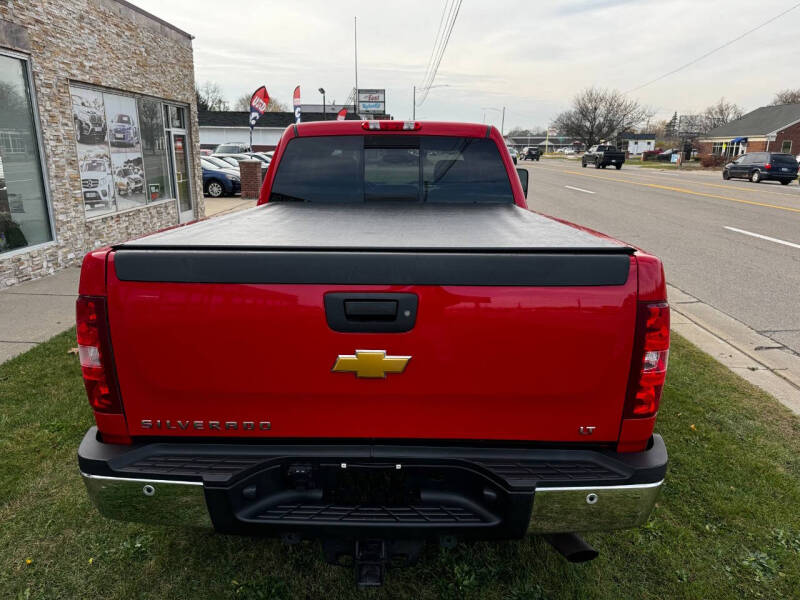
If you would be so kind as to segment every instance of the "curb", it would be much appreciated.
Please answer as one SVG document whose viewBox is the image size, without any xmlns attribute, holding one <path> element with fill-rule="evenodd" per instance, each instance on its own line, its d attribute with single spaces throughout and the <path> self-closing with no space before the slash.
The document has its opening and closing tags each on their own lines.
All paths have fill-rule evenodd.
<svg viewBox="0 0 800 600">
<path fill-rule="evenodd" d="M 800 357 L 781 344 L 760 334 L 741 322 L 675 287 L 668 284 L 668 295 L 672 310 L 671 329 L 681 335 L 740 376 L 773 396 L 796 415 L 800 416 Z"/>
</svg>

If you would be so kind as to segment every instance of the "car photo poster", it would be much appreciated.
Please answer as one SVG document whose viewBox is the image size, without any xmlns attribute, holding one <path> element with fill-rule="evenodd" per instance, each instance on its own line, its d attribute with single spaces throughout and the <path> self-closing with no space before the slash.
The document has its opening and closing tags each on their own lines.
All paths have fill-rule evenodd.
<svg viewBox="0 0 800 600">
<path fill-rule="evenodd" d="M 146 204 L 140 128 L 135 98 L 72 85 L 70 91 L 77 151 L 85 216 L 89 218 Z"/>
</svg>

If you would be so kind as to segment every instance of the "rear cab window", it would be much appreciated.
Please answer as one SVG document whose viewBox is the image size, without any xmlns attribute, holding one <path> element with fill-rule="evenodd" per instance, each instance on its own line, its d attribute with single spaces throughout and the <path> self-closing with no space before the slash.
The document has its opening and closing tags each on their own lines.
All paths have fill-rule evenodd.
<svg viewBox="0 0 800 600">
<path fill-rule="evenodd" d="M 271 191 L 270 201 L 297 201 L 330 203 L 351 202 L 493 203 L 514 204 L 510 180 L 497 145 L 492 139 L 443 136 L 381 135 L 296 137 L 289 142 L 279 163 Z"/>
</svg>

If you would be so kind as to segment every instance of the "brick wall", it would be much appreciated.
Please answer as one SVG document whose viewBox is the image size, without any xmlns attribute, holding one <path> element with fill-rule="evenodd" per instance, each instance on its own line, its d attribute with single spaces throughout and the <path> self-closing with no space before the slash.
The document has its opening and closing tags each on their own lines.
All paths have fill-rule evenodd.
<svg viewBox="0 0 800 600">
<path fill-rule="evenodd" d="M 36 250 L 15 252 L 12 256 L 0 255 L 0 288 L 46 275 L 60 268 L 78 265 L 86 251 L 92 248 L 115 243 L 178 223 L 175 203 L 163 203 L 85 220 L 69 90 L 70 81 L 96 85 L 121 91 L 149 95 L 189 106 L 189 133 L 192 144 L 194 192 L 197 218 L 204 215 L 195 94 L 192 44 L 189 36 L 137 10 L 129 4 L 115 0 L 2 0 L 0 4 L 0 49 L 14 50 L 27 55 L 32 72 L 44 149 L 44 160 L 52 210 L 55 241 Z"/>
<path fill-rule="evenodd" d="M 259 196 L 262 179 L 261 161 L 255 160 L 249 160 L 245 161 L 239 161 L 241 188 L 241 199 L 257 199 Z"/>
<path fill-rule="evenodd" d="M 770 151 L 781 152 L 783 143 L 785 140 L 793 142 L 789 152 L 795 156 L 800 154 L 800 123 L 797 123 L 784 130 L 778 132 L 774 141 L 770 142 Z"/>
</svg>

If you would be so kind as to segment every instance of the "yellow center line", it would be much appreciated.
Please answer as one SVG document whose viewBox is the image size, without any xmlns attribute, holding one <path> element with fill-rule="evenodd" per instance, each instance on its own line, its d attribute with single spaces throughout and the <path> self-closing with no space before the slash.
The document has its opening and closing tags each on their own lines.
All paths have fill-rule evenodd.
<svg viewBox="0 0 800 600">
<path fill-rule="evenodd" d="M 614 182 L 626 183 L 639 186 L 676 192 L 697 196 L 724 200 L 732 202 L 740 203 L 770 208 L 792 212 L 800 213 L 800 208 L 795 208 L 734 198 L 731 197 L 690 190 L 682 188 L 651 183 L 647 183 L 626 179 L 596 175 L 575 171 L 565 170 L 564 173 Z"/>
<path fill-rule="evenodd" d="M 763 189 L 767 185 L 761 186 L 758 190 L 731 185 L 716 184 L 685 179 L 682 183 L 686 185 L 698 185 L 718 188 L 732 190 L 737 190 L 752 193 L 756 191 L 760 194 L 768 194 L 777 195 L 790 198 L 796 200 L 800 199 L 800 194 L 796 194 L 779 192 L 767 189 Z M 652 179 L 660 179 L 659 175 L 651 173 L 643 173 L 636 171 L 635 176 L 644 178 L 648 177 Z M 632 171 L 628 171 L 629 173 L 633 173 Z"/>
<path fill-rule="evenodd" d="M 739 186 L 720 184 L 716 184 L 687 179 L 682 181 L 686 185 L 698 185 L 717 188 L 742 191 L 752 193 L 756 190 L 751 188 L 744 188 Z M 649 178 L 652 180 L 662 180 L 663 174 L 675 175 L 679 175 L 678 171 L 674 173 L 667 172 L 660 175 L 653 173 L 645 173 L 638 171 L 628 170 L 627 174 L 643 178 Z M 763 186 L 756 191 L 760 194 L 765 193 L 790 198 L 794 200 L 800 200 L 800 194 L 788 193 L 779 192 L 762 188 L 768 186 Z M 538 167 L 538 169 L 547 170 L 555 172 L 567 172 L 557 168 Z M 648 168 L 642 168 L 643 171 Z"/>
</svg>

